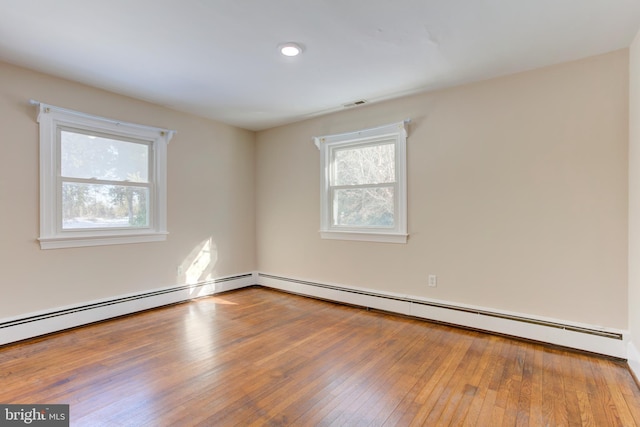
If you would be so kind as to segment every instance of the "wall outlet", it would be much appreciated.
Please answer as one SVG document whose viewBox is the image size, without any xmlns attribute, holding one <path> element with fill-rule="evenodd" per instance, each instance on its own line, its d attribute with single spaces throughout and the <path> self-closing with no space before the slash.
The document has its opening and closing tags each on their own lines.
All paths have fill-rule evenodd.
<svg viewBox="0 0 640 427">
<path fill-rule="evenodd" d="M 181 276 L 184 272 L 184 269 L 182 265 L 179 265 L 176 270 L 177 274 L 177 275 Z"/>
<path fill-rule="evenodd" d="M 428 275 L 428 286 L 431 287 L 437 287 L 437 276 L 435 275 Z"/>
</svg>

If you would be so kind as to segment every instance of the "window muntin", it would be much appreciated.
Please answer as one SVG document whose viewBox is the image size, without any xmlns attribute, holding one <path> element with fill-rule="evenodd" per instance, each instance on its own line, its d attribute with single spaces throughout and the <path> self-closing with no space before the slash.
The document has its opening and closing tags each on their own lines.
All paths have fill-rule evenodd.
<svg viewBox="0 0 640 427">
<path fill-rule="evenodd" d="M 404 122 L 356 132 L 315 138 L 315 142 L 321 152 L 321 237 L 332 239 L 364 240 L 401 243 L 406 242 L 406 131 Z"/>
<path fill-rule="evenodd" d="M 163 129 L 117 121 L 39 103 L 40 146 L 40 244 L 43 249 L 161 241 L 166 239 L 166 165 L 167 145 L 175 132 Z"/>
</svg>

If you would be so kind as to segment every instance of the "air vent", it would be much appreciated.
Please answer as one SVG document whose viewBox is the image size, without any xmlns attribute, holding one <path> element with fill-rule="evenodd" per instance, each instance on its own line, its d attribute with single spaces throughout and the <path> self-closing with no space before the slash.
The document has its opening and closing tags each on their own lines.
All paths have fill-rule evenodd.
<svg viewBox="0 0 640 427">
<path fill-rule="evenodd" d="M 359 106 L 367 103 L 367 101 L 365 100 L 359 100 L 352 103 L 342 105 L 346 108 L 349 108 Z"/>
</svg>

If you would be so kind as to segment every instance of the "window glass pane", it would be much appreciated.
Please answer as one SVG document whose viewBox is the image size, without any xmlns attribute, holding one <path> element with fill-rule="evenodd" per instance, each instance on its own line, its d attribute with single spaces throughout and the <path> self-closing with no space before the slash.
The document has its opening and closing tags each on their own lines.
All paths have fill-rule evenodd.
<svg viewBox="0 0 640 427">
<path fill-rule="evenodd" d="M 61 173 L 62 177 L 119 181 L 148 182 L 149 178 L 149 145 L 90 135 L 63 130 L 61 130 Z"/>
<path fill-rule="evenodd" d="M 335 176 L 332 185 L 348 185 L 371 184 L 390 183 L 395 182 L 395 146 L 392 142 L 383 144 L 351 147 L 341 149 L 336 149 L 333 151 L 334 159 Z"/>
<path fill-rule="evenodd" d="M 114 227 L 136 228 L 149 226 L 148 212 L 149 188 L 143 187 L 92 184 L 69 182 L 62 182 L 62 207 L 63 229 L 105 228 Z"/>
<path fill-rule="evenodd" d="M 358 226 L 381 227 L 394 227 L 394 187 L 375 187 L 371 188 L 337 189 L 333 191 L 333 226 Z"/>
</svg>

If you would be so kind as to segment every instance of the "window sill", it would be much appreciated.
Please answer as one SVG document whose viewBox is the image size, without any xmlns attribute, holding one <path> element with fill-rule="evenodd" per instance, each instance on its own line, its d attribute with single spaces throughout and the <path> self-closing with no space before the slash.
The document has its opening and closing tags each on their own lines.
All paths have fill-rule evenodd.
<svg viewBox="0 0 640 427">
<path fill-rule="evenodd" d="M 407 242 L 408 234 L 390 233 L 360 232 L 348 231 L 320 231 L 321 238 L 324 239 L 342 240 L 365 241 L 372 242 L 395 243 L 404 244 Z"/>
<path fill-rule="evenodd" d="M 141 243 L 165 241 L 168 233 L 164 232 L 153 233 L 150 232 L 146 233 L 122 235 L 122 234 L 83 236 L 46 237 L 38 238 L 41 249 L 55 249 L 79 247 L 97 246 L 123 244 Z"/>
</svg>

